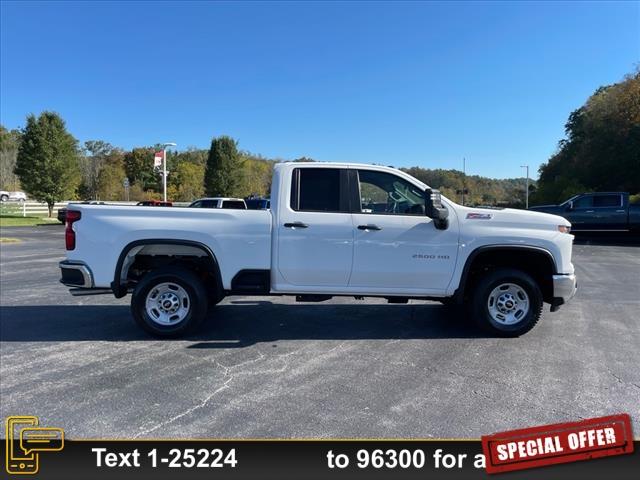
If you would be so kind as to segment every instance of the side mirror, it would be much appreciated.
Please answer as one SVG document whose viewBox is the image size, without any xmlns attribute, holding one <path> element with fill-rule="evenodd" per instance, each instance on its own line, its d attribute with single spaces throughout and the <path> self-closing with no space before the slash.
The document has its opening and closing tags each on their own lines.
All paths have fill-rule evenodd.
<svg viewBox="0 0 640 480">
<path fill-rule="evenodd" d="M 574 209 L 574 206 L 573 201 L 569 201 L 567 207 L 567 211 L 570 211 Z"/>
<path fill-rule="evenodd" d="M 437 229 L 441 229 L 443 230 L 448 228 L 448 210 L 442 205 L 441 194 L 438 190 L 427 188 L 425 191 L 425 211 L 426 215 L 434 220 L 434 225 Z"/>
</svg>

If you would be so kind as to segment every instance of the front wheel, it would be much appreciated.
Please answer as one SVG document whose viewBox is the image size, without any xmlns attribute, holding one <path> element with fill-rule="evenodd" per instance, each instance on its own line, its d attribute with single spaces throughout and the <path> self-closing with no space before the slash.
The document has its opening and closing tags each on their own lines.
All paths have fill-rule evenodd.
<svg viewBox="0 0 640 480">
<path fill-rule="evenodd" d="M 144 276 L 133 292 L 131 303 L 131 310 L 134 319 L 139 326 L 152 335 L 159 337 L 176 337 L 196 328 L 203 321 L 207 311 L 207 295 L 205 287 L 199 278 L 191 271 L 178 267 L 166 267 L 151 272 Z"/>
<path fill-rule="evenodd" d="M 8 197 L 9 198 L 7 195 L 4 195 L 0 196 L 0 201 L 4 202 L 8 201 Z"/>
<path fill-rule="evenodd" d="M 480 327 L 498 336 L 505 337 L 516 337 L 522 335 L 532 329 L 538 321 L 542 312 L 543 300 L 540 288 L 535 280 L 529 275 L 519 270 L 504 268 L 500 268 L 486 273 L 476 284 L 472 302 L 473 318 Z"/>
</svg>

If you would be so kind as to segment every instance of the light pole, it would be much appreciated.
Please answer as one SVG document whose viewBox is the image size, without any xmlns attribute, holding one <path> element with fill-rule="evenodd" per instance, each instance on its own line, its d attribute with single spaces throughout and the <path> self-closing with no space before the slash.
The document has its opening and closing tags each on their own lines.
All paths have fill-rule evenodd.
<svg viewBox="0 0 640 480">
<path fill-rule="evenodd" d="M 465 198 L 466 178 L 466 157 L 463 157 L 463 179 L 462 198 L 462 206 L 466 205 L 465 204 Z"/>
<path fill-rule="evenodd" d="M 526 170 L 526 181 L 525 200 L 525 208 L 528 209 L 529 199 L 529 166 L 527 165 L 522 165 L 521 168 L 525 168 Z"/>
<path fill-rule="evenodd" d="M 172 142 L 162 143 L 163 149 L 163 201 L 167 203 L 167 179 L 166 158 L 166 151 L 167 147 L 172 146 L 177 146 L 177 144 Z"/>
</svg>

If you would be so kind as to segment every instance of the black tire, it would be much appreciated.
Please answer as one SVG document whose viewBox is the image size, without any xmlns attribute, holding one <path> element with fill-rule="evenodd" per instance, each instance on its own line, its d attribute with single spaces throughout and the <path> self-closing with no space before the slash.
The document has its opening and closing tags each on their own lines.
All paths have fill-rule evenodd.
<svg viewBox="0 0 640 480">
<path fill-rule="evenodd" d="M 0 197 L 0 201 L 4 202 L 8 201 L 8 197 L 7 195 L 3 195 Z"/>
<path fill-rule="evenodd" d="M 178 267 L 165 267 L 146 274 L 138 284 L 133 292 L 131 302 L 131 312 L 136 323 L 147 332 L 154 336 L 164 338 L 174 338 L 196 329 L 206 317 L 208 302 L 206 290 L 202 282 L 192 271 Z M 181 320 L 169 325 L 164 325 L 155 320 L 148 312 L 146 306 L 147 296 L 154 288 L 167 283 L 181 287 L 187 296 L 187 302 L 179 304 L 180 308 L 184 308 L 187 312 Z"/>
<path fill-rule="evenodd" d="M 530 275 L 519 270 L 507 268 L 500 268 L 488 272 L 478 279 L 475 286 L 471 304 L 471 315 L 476 323 L 483 329 L 499 337 L 517 337 L 526 333 L 536 325 L 541 315 L 543 304 L 542 293 L 538 284 Z M 501 285 L 513 284 L 521 288 L 526 294 L 529 303 L 528 310 L 522 314 L 522 318 L 517 318 L 515 323 L 509 324 L 502 323 L 494 318 L 490 312 L 489 302 L 492 292 Z"/>
</svg>

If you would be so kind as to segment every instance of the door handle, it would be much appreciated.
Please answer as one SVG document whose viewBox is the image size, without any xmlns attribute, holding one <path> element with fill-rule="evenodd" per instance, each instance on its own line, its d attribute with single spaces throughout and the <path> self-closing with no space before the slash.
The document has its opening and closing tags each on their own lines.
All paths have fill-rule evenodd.
<svg viewBox="0 0 640 480">
<path fill-rule="evenodd" d="M 359 225 L 357 228 L 360 230 L 369 231 L 369 230 L 373 231 L 377 231 L 382 230 L 382 228 L 378 226 L 373 224 L 368 224 L 370 225 Z"/>
<path fill-rule="evenodd" d="M 285 222 L 284 227 L 289 228 L 308 228 L 308 225 L 302 222 L 296 221 L 297 222 L 290 223 L 286 223 Z"/>
</svg>

